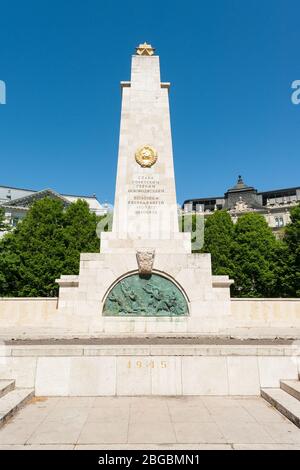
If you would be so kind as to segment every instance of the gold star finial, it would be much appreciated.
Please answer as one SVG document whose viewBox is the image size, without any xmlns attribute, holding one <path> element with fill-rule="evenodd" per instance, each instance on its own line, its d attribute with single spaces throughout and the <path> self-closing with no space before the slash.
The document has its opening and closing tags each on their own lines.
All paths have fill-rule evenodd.
<svg viewBox="0 0 300 470">
<path fill-rule="evenodd" d="M 136 53 L 137 55 L 141 55 L 152 56 L 153 55 L 155 50 L 151 45 L 144 42 L 144 44 L 140 44 L 136 49 Z"/>
</svg>

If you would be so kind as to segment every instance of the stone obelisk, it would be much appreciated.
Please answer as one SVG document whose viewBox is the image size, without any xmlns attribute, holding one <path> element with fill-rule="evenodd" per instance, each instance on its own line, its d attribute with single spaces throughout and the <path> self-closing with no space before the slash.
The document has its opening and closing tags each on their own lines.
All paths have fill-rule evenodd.
<svg viewBox="0 0 300 470">
<path fill-rule="evenodd" d="M 77 321 L 91 332 L 112 333 L 164 333 L 216 331 L 223 325 L 224 319 L 230 312 L 230 285 L 232 281 L 226 276 L 213 276 L 211 270 L 211 259 L 208 253 L 191 254 L 191 233 L 179 233 L 174 173 L 169 104 L 169 83 L 161 83 L 159 61 L 151 46 L 145 43 L 139 46 L 132 57 L 131 82 L 121 82 L 122 94 L 122 104 L 116 189 L 112 232 L 101 232 L 101 249 L 99 253 L 82 253 L 80 259 L 79 276 L 63 275 L 57 281 L 60 287 L 58 311 L 72 316 L 72 323 Z"/>
<path fill-rule="evenodd" d="M 179 233 L 175 185 L 169 103 L 169 91 L 170 83 L 161 83 L 159 57 L 155 55 L 152 46 L 145 43 L 139 46 L 132 57 L 130 82 L 121 82 L 122 96 L 122 103 L 116 188 L 112 232 L 103 233 L 101 237 L 101 252 L 105 253 L 134 251 L 140 248 L 155 248 L 156 252 L 187 253 L 191 252 L 190 234 Z"/>
</svg>

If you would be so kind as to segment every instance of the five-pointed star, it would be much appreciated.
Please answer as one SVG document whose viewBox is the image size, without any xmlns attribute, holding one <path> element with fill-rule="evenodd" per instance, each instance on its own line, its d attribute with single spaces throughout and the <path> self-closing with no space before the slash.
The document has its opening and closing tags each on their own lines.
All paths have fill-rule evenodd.
<svg viewBox="0 0 300 470">
<path fill-rule="evenodd" d="M 145 42 L 144 44 L 140 44 L 139 47 L 136 48 L 136 53 L 139 55 L 150 55 L 150 56 L 154 54 L 154 50 L 156 50 L 149 44 L 148 44 Z"/>
</svg>

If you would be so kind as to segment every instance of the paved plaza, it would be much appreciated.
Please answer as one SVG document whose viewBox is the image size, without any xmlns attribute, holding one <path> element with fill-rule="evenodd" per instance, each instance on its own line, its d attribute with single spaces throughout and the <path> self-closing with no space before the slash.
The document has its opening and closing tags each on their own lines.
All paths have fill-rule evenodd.
<svg viewBox="0 0 300 470">
<path fill-rule="evenodd" d="M 0 429 L 0 450 L 7 449 L 138 449 L 237 449 L 300 449 L 300 430 L 260 397 L 226 397 L 202 396 L 198 397 L 61 397 L 42 398 L 35 397 Z"/>
</svg>

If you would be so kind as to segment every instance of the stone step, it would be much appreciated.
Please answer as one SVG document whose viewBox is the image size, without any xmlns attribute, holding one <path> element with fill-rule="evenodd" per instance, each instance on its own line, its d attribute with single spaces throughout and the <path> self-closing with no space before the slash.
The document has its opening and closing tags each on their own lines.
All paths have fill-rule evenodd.
<svg viewBox="0 0 300 470">
<path fill-rule="evenodd" d="M 300 401 L 299 401 L 288 393 L 283 390 L 279 388 L 265 388 L 261 390 L 261 396 L 272 405 L 280 412 L 297 426 L 300 428 Z"/>
<path fill-rule="evenodd" d="M 12 416 L 34 396 L 34 389 L 14 389 L 5 395 L 0 398 L 0 428 L 4 424 L 6 420 Z"/>
<path fill-rule="evenodd" d="M 281 379 L 280 384 L 281 389 L 288 393 L 300 401 L 300 381 L 294 380 L 282 380 Z"/>
<path fill-rule="evenodd" d="M 15 388 L 15 381 L 13 380 L 0 380 L 0 398 L 5 395 L 9 392 Z"/>
</svg>

